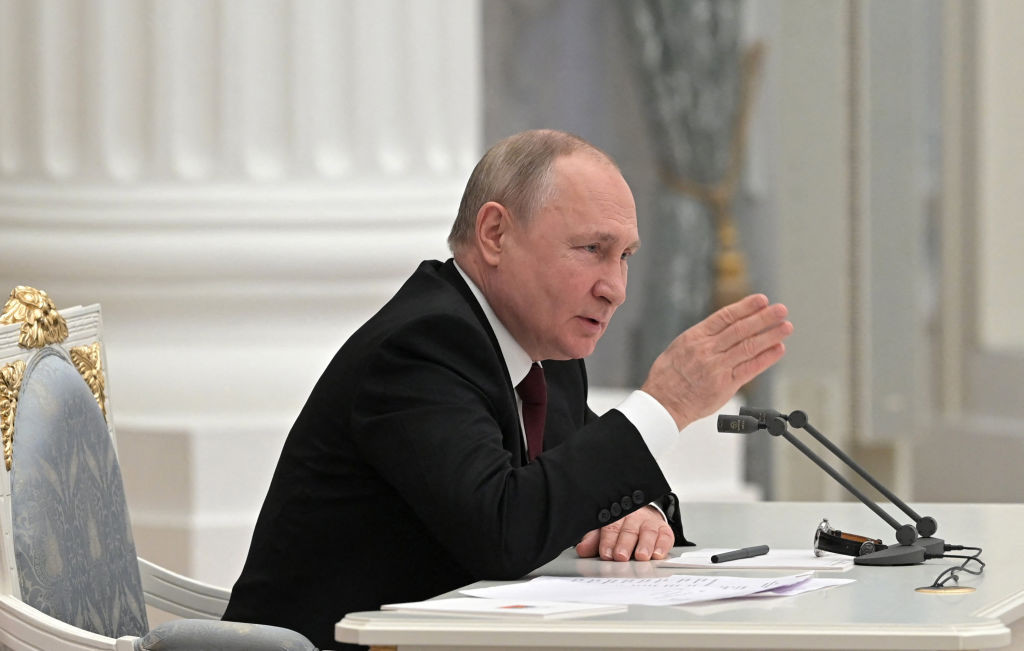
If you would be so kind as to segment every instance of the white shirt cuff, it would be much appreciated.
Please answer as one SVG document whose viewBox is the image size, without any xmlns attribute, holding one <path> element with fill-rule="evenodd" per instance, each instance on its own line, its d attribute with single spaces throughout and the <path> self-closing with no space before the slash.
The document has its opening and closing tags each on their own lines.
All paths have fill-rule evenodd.
<svg viewBox="0 0 1024 651">
<path fill-rule="evenodd" d="M 642 390 L 635 390 L 621 403 L 616 407 L 638 430 L 652 455 L 657 459 L 661 453 L 665 452 L 678 437 L 679 432 L 674 419 L 664 406 L 651 396 Z"/>
<path fill-rule="evenodd" d="M 650 506 L 658 511 L 664 519 L 666 523 L 668 523 L 668 519 L 661 507 L 655 502 L 651 502 L 646 505 Z"/>
</svg>

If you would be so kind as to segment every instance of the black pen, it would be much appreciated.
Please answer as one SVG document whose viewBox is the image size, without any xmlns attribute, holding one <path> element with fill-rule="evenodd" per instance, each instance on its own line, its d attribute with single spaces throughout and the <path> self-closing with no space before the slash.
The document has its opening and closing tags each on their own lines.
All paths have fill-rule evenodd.
<svg viewBox="0 0 1024 651">
<path fill-rule="evenodd" d="M 713 555 L 711 557 L 711 563 L 718 563 L 754 557 L 767 554 L 770 551 L 768 545 L 759 545 L 757 546 L 743 548 L 736 550 Z"/>
</svg>

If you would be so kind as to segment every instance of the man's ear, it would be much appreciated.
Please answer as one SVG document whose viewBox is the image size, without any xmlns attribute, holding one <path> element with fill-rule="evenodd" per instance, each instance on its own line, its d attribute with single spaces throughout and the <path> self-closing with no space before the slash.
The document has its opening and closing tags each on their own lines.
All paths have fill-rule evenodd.
<svg viewBox="0 0 1024 651">
<path fill-rule="evenodd" d="M 511 223 L 511 215 L 503 205 L 492 201 L 484 204 L 477 213 L 475 234 L 478 246 L 483 260 L 490 266 L 497 266 L 501 256 L 505 242 L 505 237 L 508 233 Z"/>
</svg>

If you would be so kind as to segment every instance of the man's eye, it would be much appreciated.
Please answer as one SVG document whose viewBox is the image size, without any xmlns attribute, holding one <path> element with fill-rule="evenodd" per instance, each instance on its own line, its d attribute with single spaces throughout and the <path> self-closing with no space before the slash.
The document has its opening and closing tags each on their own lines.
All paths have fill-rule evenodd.
<svg viewBox="0 0 1024 651">
<path fill-rule="evenodd" d="M 599 251 L 599 245 L 595 244 L 591 244 L 587 245 L 584 245 L 582 248 L 588 252 L 595 253 Z"/>
</svg>

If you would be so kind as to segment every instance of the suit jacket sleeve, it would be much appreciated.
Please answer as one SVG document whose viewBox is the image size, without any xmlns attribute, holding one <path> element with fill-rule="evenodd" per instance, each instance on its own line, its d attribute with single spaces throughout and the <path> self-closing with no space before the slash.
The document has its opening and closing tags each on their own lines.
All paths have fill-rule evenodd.
<svg viewBox="0 0 1024 651">
<path fill-rule="evenodd" d="M 696 544 L 686 539 L 684 532 L 678 498 L 673 492 L 668 492 L 651 500 L 651 503 L 656 504 L 664 515 L 674 534 L 675 540 L 674 542 L 675 546 L 693 546 Z M 593 422 L 599 418 L 593 411 L 587 408 L 587 422 Z"/>
<path fill-rule="evenodd" d="M 501 360 L 480 325 L 457 315 L 435 314 L 402 325 L 372 347 L 359 370 L 359 388 L 348 423 L 338 423 L 350 432 L 362 458 L 390 483 L 423 522 L 432 535 L 478 577 L 515 579 L 557 556 L 587 533 L 669 492 L 667 483 L 636 428 L 617 410 L 586 423 L 585 384 L 581 363 L 574 380 L 571 363 L 563 365 L 553 388 L 549 380 L 549 422 L 545 431 L 545 452 L 532 463 L 520 465 L 518 457 L 520 430 L 516 407 Z M 558 401 L 582 404 L 577 413 L 558 409 Z"/>
</svg>

